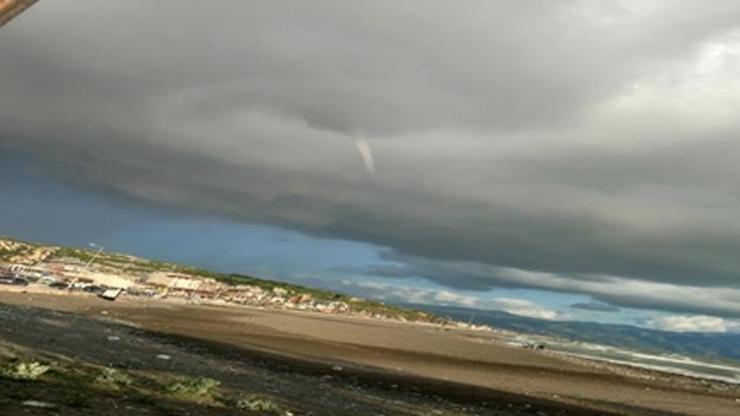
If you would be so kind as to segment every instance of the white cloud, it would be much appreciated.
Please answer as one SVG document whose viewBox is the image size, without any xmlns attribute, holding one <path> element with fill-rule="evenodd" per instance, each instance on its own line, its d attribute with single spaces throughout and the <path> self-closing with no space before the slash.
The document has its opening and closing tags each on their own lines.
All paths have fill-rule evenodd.
<svg viewBox="0 0 740 416">
<path fill-rule="evenodd" d="M 364 296 L 395 302 L 406 303 L 451 306 L 455 306 L 471 308 L 479 308 L 479 301 L 476 297 L 446 290 L 424 289 L 407 286 L 390 284 L 379 282 L 357 282 L 349 280 L 343 280 L 342 283 L 346 286 L 351 286 Z"/>
<path fill-rule="evenodd" d="M 548 320 L 555 320 L 565 318 L 562 314 L 554 310 L 546 308 L 523 299 L 505 298 L 496 298 L 494 301 L 495 306 L 500 309 L 511 314 Z"/>
<path fill-rule="evenodd" d="M 406 275 L 423 276 L 440 284 L 446 284 L 453 275 L 459 287 L 465 287 L 475 290 L 487 290 L 493 287 L 519 287 L 534 288 L 559 292 L 586 294 L 600 301 L 623 307 L 684 313 L 715 315 L 729 317 L 740 317 L 740 289 L 732 287 L 702 287 L 698 285 L 647 281 L 621 276 L 593 274 L 570 274 L 535 271 L 517 268 L 495 266 L 472 262 L 460 262 L 425 259 L 411 256 L 394 256 L 387 259 L 406 265 Z"/>
<path fill-rule="evenodd" d="M 472 296 L 464 295 L 457 293 L 445 290 L 438 290 L 434 296 L 433 299 L 441 304 L 457 304 L 462 306 L 473 307 L 477 306 L 478 302 L 477 298 Z"/>
<path fill-rule="evenodd" d="M 423 289 L 380 282 L 357 282 L 350 280 L 343 280 L 342 284 L 353 287 L 355 293 L 360 293 L 364 296 L 395 302 L 432 305 L 453 306 L 477 309 L 485 309 L 492 305 L 485 305 L 477 297 L 447 290 Z M 524 299 L 506 298 L 495 298 L 492 307 L 516 315 L 548 320 L 564 319 L 565 315 L 559 312 L 533 303 Z"/>
<path fill-rule="evenodd" d="M 717 317 L 701 315 L 672 315 L 652 318 L 648 320 L 647 325 L 653 328 L 663 330 L 677 332 L 716 332 L 721 333 L 728 332 L 732 332 L 740 330 L 740 323 Z"/>
</svg>

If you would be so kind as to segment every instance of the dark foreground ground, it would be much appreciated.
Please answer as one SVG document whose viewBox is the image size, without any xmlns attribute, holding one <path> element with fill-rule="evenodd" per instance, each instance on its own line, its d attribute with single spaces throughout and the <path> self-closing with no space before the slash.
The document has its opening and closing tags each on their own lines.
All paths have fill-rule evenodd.
<svg viewBox="0 0 740 416">
<path fill-rule="evenodd" d="M 273 311 L 257 311 L 182 305 L 145 305 L 134 302 L 106 303 L 100 300 L 54 295 L 0 295 L 0 415 L 47 414 L 80 415 L 218 415 L 241 414 L 307 415 L 589 415 L 678 415 L 682 414 L 735 415 L 740 411 L 735 389 L 714 390 L 681 383 L 633 379 L 525 351 L 506 349 L 434 329 L 373 322 L 363 322 Z M 46 409 L 34 407 L 30 399 L 54 406 Z M 640 394 L 650 399 L 650 406 L 641 403 Z"/>
<path fill-rule="evenodd" d="M 7 370 L 35 362 L 51 369 L 36 379 L 26 379 L 5 375 L 0 377 L 0 415 L 32 414 L 107 415 L 140 414 L 163 415 L 291 414 L 300 415 L 473 415 L 575 414 L 580 412 L 564 412 L 546 405 L 527 403 L 513 396 L 507 401 L 486 391 L 427 380 L 387 375 L 370 370 L 365 371 L 302 361 L 195 339 L 152 332 L 112 321 L 35 308 L 0 305 L 1 362 Z M 55 405 L 54 409 L 38 409 L 24 404 L 28 399 Z M 263 401 L 266 412 L 238 408 L 238 400 L 243 400 L 242 408 Z M 192 386 L 192 391 L 178 392 L 173 386 Z M 203 380 L 216 380 L 218 387 L 207 387 L 215 383 Z"/>
</svg>

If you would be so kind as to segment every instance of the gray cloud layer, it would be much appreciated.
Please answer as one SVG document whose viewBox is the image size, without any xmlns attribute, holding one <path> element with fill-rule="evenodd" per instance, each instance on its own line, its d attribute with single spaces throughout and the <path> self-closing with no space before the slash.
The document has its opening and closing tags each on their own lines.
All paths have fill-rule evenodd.
<svg viewBox="0 0 740 416">
<path fill-rule="evenodd" d="M 740 290 L 739 145 L 735 139 L 740 131 L 735 109 L 740 106 L 740 32 L 736 32 L 740 7 L 735 1 L 565 1 L 355 2 L 333 1 L 226 1 L 205 8 L 202 2 L 80 1 L 42 3 L 0 32 L 0 148 L 31 152 L 50 175 L 161 204 L 294 228 L 316 234 L 373 242 L 394 249 L 399 256 L 552 273 L 578 285 L 578 291 L 608 298 L 597 286 L 610 278 L 721 290 Z M 545 287 L 550 283 L 498 278 L 495 274 L 446 273 L 439 266 L 427 276 L 450 287 L 484 288 L 500 285 Z M 368 175 L 353 143 L 366 140 L 373 150 L 377 173 Z M 625 294 L 619 304 L 641 302 Z"/>
<path fill-rule="evenodd" d="M 588 302 L 586 303 L 575 303 L 570 305 L 571 308 L 576 309 L 595 312 L 601 312 L 610 313 L 619 312 L 620 310 L 619 308 L 608 304 L 596 302 Z"/>
</svg>

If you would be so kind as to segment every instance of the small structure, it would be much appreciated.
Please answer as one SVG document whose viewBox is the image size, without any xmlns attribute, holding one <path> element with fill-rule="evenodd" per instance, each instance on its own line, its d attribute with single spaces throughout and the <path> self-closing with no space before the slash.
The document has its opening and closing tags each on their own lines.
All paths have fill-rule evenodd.
<svg viewBox="0 0 740 416">
<path fill-rule="evenodd" d="M 105 290 L 102 294 L 98 295 L 102 298 L 106 300 L 115 301 L 123 291 L 123 289 L 117 288 L 112 288 L 114 289 L 109 289 Z"/>
<path fill-rule="evenodd" d="M 36 280 L 43 277 L 47 272 L 45 268 L 41 266 L 32 266 L 21 264 L 12 264 L 9 269 L 16 275 L 24 278 Z"/>
<path fill-rule="evenodd" d="M 189 297 L 210 298 L 212 299 L 218 297 L 221 291 L 225 290 L 225 286 L 221 283 L 213 279 L 200 277 L 184 273 L 166 272 L 155 272 L 149 274 L 144 284 L 147 286 L 166 289 L 168 295 Z"/>
</svg>

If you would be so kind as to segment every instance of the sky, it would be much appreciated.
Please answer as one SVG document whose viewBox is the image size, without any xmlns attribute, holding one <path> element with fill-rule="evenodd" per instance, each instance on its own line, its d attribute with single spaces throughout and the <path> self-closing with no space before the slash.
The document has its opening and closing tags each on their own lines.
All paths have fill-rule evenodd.
<svg viewBox="0 0 740 416">
<path fill-rule="evenodd" d="M 504 310 L 538 318 L 629 322 L 671 330 L 738 331 L 740 315 L 740 192 L 740 120 L 735 115 L 740 103 L 740 7 L 735 1 L 384 1 L 224 1 L 207 8 L 194 1 L 71 1 L 39 3 L 0 30 L 0 235 L 83 246 L 92 240 L 117 250 L 217 269 L 305 282 L 384 299 Z"/>
</svg>

